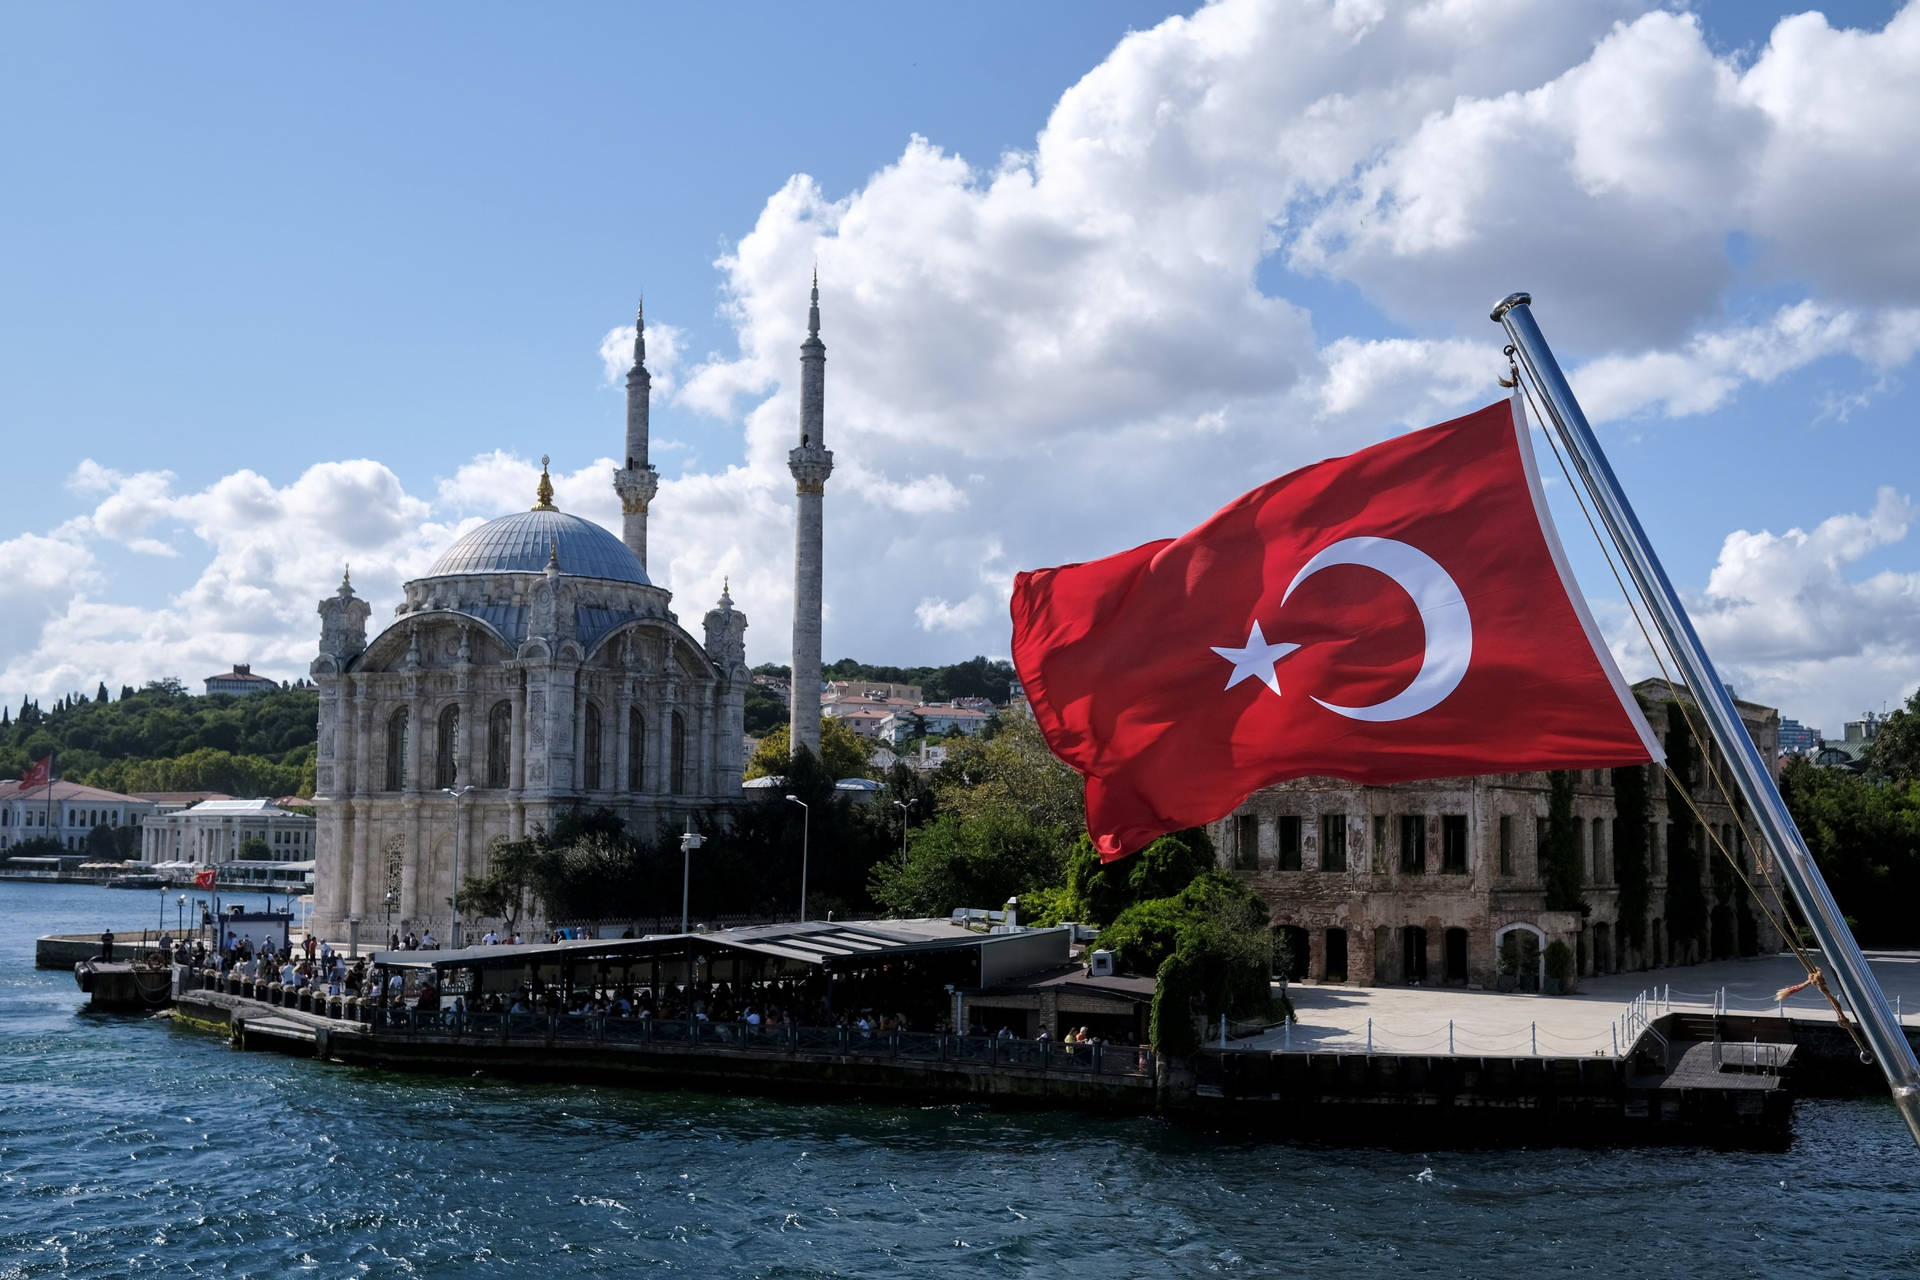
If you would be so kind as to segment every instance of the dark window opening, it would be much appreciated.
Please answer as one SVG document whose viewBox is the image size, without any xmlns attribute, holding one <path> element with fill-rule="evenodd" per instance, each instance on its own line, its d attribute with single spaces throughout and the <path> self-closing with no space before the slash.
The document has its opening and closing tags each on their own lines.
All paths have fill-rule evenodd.
<svg viewBox="0 0 1920 1280">
<path fill-rule="evenodd" d="M 602 727 L 601 716 L 597 706 L 590 702 L 586 705 L 584 718 L 583 767 L 584 784 L 587 789 L 599 790 L 602 784 Z"/>
<path fill-rule="evenodd" d="M 1258 816 L 1251 814 L 1241 814 L 1236 817 L 1233 868 L 1237 870 L 1249 871 L 1258 870 Z"/>
<path fill-rule="evenodd" d="M 1277 826 L 1278 846 L 1278 870 L 1297 871 L 1301 869 L 1301 819 L 1296 815 L 1283 815 L 1278 820 Z"/>
<path fill-rule="evenodd" d="M 488 720 L 487 787 L 492 788 L 507 788 L 510 784 L 511 742 L 511 704 L 505 700 L 493 705 Z"/>
<path fill-rule="evenodd" d="M 1330 982 L 1345 982 L 1348 976 L 1347 931 L 1340 928 L 1330 928 L 1325 931 L 1324 948 L 1324 980 Z"/>
<path fill-rule="evenodd" d="M 1331 814 L 1321 816 L 1321 870 L 1331 872 L 1343 872 L 1347 870 L 1347 820 L 1345 814 Z"/>
<path fill-rule="evenodd" d="M 1443 872 L 1450 874 L 1465 874 L 1468 869 L 1468 828 L 1466 815 L 1442 815 L 1442 836 Z"/>
<path fill-rule="evenodd" d="M 1424 815 L 1403 815 L 1400 819 L 1400 868 L 1401 872 L 1422 873 L 1426 870 L 1425 855 L 1425 834 L 1426 820 Z"/>
</svg>

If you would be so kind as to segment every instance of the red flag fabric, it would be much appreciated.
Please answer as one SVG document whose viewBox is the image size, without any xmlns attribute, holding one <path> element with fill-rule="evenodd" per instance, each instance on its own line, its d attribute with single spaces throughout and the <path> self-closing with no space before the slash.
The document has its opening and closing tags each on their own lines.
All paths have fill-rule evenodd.
<svg viewBox="0 0 1920 1280">
<path fill-rule="evenodd" d="M 1446 423 L 1296 471 L 1237 499 L 1190 533 L 1096 561 L 1018 574 L 1011 600 L 1014 660 L 1037 721 L 1054 753 L 1085 776 L 1088 828 L 1103 859 L 1119 858 L 1168 832 L 1222 818 L 1260 785 L 1315 774 L 1373 784 L 1496 772 L 1627 765 L 1662 758 L 1660 747 L 1592 621 L 1552 526 L 1520 406 L 1505 401 Z"/>
<path fill-rule="evenodd" d="M 214 868 L 208 867 L 195 872 L 194 883 L 198 888 L 213 888 L 216 881 L 216 872 Z"/>
<path fill-rule="evenodd" d="M 24 790 L 47 785 L 50 780 L 50 771 L 52 758 L 52 754 L 31 765 L 24 773 L 19 787 Z"/>
</svg>

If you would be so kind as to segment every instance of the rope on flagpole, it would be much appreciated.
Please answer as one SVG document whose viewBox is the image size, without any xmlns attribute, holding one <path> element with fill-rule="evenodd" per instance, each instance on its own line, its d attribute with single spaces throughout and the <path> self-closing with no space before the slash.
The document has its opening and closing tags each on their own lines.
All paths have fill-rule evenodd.
<svg viewBox="0 0 1920 1280">
<path fill-rule="evenodd" d="M 1727 862 L 1769 922 L 1831 1006 L 1838 1021 L 1863 1054 L 1869 1051 L 1858 1028 L 1848 1017 L 1794 931 L 1780 918 L 1788 914 L 1783 895 L 1764 864 L 1756 857 L 1756 866 L 1774 901 L 1771 907 L 1696 805 L 1689 789 L 1664 762 L 1660 769 L 1686 803 L 1700 827 Z M 1643 598 L 1637 589 L 1629 586 L 1613 555 L 1617 549 L 1602 533 L 1588 505 L 1585 486 L 1575 478 L 1553 431 L 1542 431 L 1638 627 L 1668 686 L 1675 686 L 1662 646 L 1656 643 L 1642 610 Z M 1714 791 L 1732 814 L 1748 844 L 1757 850 L 1766 847 L 1763 841 L 1756 840 L 1708 753 L 1703 753 L 1702 763 Z M 1497 379 L 1502 386 L 1519 386 L 1538 422 L 1548 422 L 1535 397 L 1531 380 L 1524 377 L 1515 357 L 1516 347 L 1509 343 L 1503 350 L 1509 361 L 1511 379 Z M 1674 700 L 1695 742 L 1708 740 L 1685 700 Z"/>
</svg>

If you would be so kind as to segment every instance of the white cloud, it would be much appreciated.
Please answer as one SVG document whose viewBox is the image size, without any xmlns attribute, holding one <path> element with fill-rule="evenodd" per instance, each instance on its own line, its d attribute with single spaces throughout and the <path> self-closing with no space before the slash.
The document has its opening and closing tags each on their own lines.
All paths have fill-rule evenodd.
<svg viewBox="0 0 1920 1280">
<path fill-rule="evenodd" d="M 985 619 L 990 606 L 985 596 L 975 595 L 957 603 L 939 598 L 925 598 L 915 607 L 915 615 L 921 628 L 927 631 L 963 631 L 978 627 Z"/>
<path fill-rule="evenodd" d="M 1696 415 L 1722 408 L 1745 384 L 1767 384 L 1827 356 L 1848 355 L 1870 368 L 1888 369 L 1908 362 L 1920 348 L 1920 311 L 1910 308 L 1868 310 L 1836 308 L 1809 300 L 1782 307 L 1766 322 L 1699 333 L 1675 349 L 1595 359 L 1584 366 L 1572 377 L 1583 407 L 1594 421 L 1609 421 L 1656 406 L 1669 417 Z"/>
<path fill-rule="evenodd" d="M 1623 0 L 1225 0 L 1129 36 L 1061 98 L 1028 149 L 971 158 L 919 137 L 851 190 L 828 191 L 802 173 L 775 189 L 716 264 L 732 349 L 695 359 L 673 325 L 648 327 L 649 366 L 663 402 L 719 418 L 715 439 L 744 430 L 739 460 L 703 471 L 697 448 L 661 439 L 683 465 L 652 503 L 649 570 L 694 618 L 730 577 L 755 661 L 785 658 L 790 617 L 798 362 L 809 268 L 819 262 L 828 363 L 827 436 L 839 466 L 827 489 L 828 654 L 909 659 L 1007 648 L 1004 605 L 1013 567 L 1086 559 L 1185 529 L 1243 490 L 1305 462 L 1499 398 L 1504 363 L 1484 306 L 1511 287 L 1533 287 L 1553 337 L 1589 360 L 1574 372 L 1594 418 L 1700 414 L 1822 359 L 1844 359 L 1885 381 L 1920 351 L 1920 244 L 1909 233 L 1920 125 L 1920 9 L 1906 8 L 1881 32 L 1835 32 L 1815 15 L 1784 21 L 1757 55 L 1715 55 L 1693 17 Z M 418 495 L 374 461 L 330 463 L 284 485 L 244 470 L 190 494 L 166 471 L 127 475 L 84 461 L 68 482 L 89 511 L 54 534 L 82 574 L 98 574 L 86 540 L 209 562 L 163 609 L 134 616 L 103 605 L 105 578 L 40 599 L 58 615 L 34 644 L 0 650 L 0 687 L 24 687 L 66 662 L 167 664 L 161 673 L 271 654 L 295 673 L 311 654 L 312 604 L 347 558 L 379 610 L 468 522 L 530 505 L 537 466 L 515 453 L 480 454 Z M 1900 576 L 1851 583 L 1790 535 L 1728 550 L 1701 607 L 1761 684 L 1829 680 L 1850 660 L 1883 678 L 1900 670 Z M 1794 565 L 1841 580 L 1839 593 L 1773 625 L 1737 604 L 1735 567 L 1750 560 L 1775 577 Z M 560 506 L 619 529 L 609 458 L 564 458 L 554 479 Z M 1400 332 L 1310 314 L 1275 266 L 1326 279 L 1402 325 Z M 605 376 L 619 382 L 634 334 L 622 327 L 599 344 Z M 1780 635 L 1815 637 L 1790 654 L 1754 646 Z M 1866 525 L 1885 531 L 1905 518 L 1877 505 Z M 1807 545 L 1842 544 L 1821 524 Z"/>
<path fill-rule="evenodd" d="M 1808 530 L 1793 527 L 1782 533 L 1740 530 L 1727 535 L 1704 590 L 1684 593 L 1686 607 L 1717 669 L 1745 697 L 1779 707 L 1837 737 L 1842 723 L 1920 686 L 1920 572 L 1885 570 L 1856 577 L 1851 571 L 1866 557 L 1884 549 L 1903 546 L 1920 511 L 1910 496 L 1883 486 L 1869 512 L 1835 514 Z M 1624 668 L 1636 677 L 1657 673 L 1656 665 L 1625 606 L 1613 601 L 1600 609 L 1601 619 Z"/>
<path fill-rule="evenodd" d="M 680 327 L 650 321 L 646 331 L 646 364 L 653 394 L 662 397 L 670 396 L 676 388 L 676 375 L 681 358 L 684 335 Z M 607 385 L 623 384 L 633 365 L 636 325 L 611 328 L 602 338 L 598 348 Z"/>
</svg>

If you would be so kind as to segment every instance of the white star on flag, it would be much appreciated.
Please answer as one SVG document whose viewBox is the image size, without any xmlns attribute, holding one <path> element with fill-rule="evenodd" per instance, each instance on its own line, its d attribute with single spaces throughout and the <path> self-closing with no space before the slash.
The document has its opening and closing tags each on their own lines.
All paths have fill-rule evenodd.
<svg viewBox="0 0 1920 1280">
<path fill-rule="evenodd" d="M 1258 678 L 1278 696 L 1281 692 L 1275 669 L 1277 662 L 1301 646 L 1290 643 L 1267 644 L 1259 622 L 1255 620 L 1252 624 L 1246 646 L 1242 648 L 1222 647 L 1211 647 L 1211 651 L 1234 664 L 1232 673 L 1225 687 L 1230 689 L 1247 678 Z"/>
</svg>

